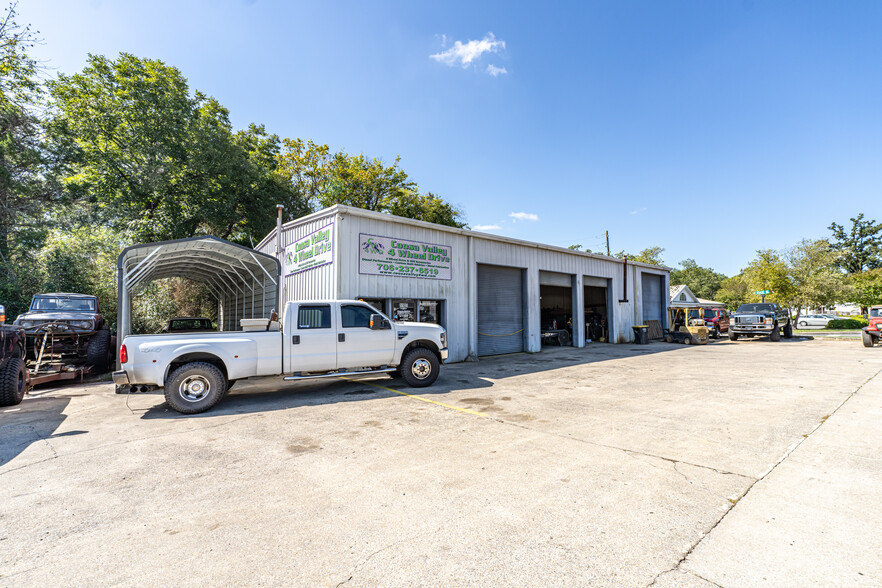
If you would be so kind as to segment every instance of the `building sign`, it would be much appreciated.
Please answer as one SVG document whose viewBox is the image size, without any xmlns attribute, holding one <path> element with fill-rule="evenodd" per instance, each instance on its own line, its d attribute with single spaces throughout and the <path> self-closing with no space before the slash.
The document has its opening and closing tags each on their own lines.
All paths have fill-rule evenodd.
<svg viewBox="0 0 882 588">
<path fill-rule="evenodd" d="M 290 275 L 328 264 L 333 263 L 333 222 L 286 246 L 284 256 L 284 275 Z"/>
<path fill-rule="evenodd" d="M 359 245 L 359 274 L 398 276 L 415 278 L 451 280 L 451 268 L 452 250 L 450 246 L 433 244 L 366 234 L 360 234 Z"/>
</svg>

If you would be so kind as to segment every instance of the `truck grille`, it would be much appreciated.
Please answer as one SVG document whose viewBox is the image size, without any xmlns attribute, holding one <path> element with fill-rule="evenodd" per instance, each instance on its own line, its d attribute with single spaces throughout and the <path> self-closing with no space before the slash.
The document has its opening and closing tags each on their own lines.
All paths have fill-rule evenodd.
<svg viewBox="0 0 882 588">
<path fill-rule="evenodd" d="M 763 317 L 757 316 L 745 316 L 741 317 L 735 317 L 735 324 L 759 324 L 763 322 Z"/>
</svg>

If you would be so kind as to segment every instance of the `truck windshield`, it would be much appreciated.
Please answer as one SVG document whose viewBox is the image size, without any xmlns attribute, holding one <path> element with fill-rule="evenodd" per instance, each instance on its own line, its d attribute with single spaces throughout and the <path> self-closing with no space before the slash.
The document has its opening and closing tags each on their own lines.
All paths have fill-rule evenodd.
<svg viewBox="0 0 882 588">
<path fill-rule="evenodd" d="M 882 308 L 873 308 L 869 310 L 869 316 L 875 318 L 877 318 L 882 317 Z"/>
<path fill-rule="evenodd" d="M 773 312 L 775 309 L 773 304 L 765 303 L 759 303 L 755 304 L 743 304 L 738 307 L 738 312 Z"/>
<path fill-rule="evenodd" d="M 45 311 L 54 310 L 87 312 L 95 312 L 97 309 L 97 300 L 93 298 L 52 297 L 46 296 L 38 296 L 33 298 L 30 310 L 34 311 L 36 310 Z"/>
</svg>

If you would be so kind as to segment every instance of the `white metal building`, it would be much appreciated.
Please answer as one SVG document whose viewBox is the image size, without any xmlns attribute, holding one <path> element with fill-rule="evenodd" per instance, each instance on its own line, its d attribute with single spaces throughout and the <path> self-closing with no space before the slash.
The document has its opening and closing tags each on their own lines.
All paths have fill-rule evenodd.
<svg viewBox="0 0 882 588">
<path fill-rule="evenodd" d="M 441 323 L 447 330 L 451 362 L 479 356 L 525 351 L 540 351 L 543 343 L 584 346 L 587 339 L 620 343 L 634 341 L 631 327 L 655 318 L 665 327 L 669 297 L 669 268 L 629 262 L 609 257 L 424 222 L 338 205 L 282 225 L 280 241 L 274 229 L 256 248 L 260 252 L 281 257 L 283 280 L 280 297 L 282 306 L 288 300 L 363 299 L 395 319 Z"/>
</svg>

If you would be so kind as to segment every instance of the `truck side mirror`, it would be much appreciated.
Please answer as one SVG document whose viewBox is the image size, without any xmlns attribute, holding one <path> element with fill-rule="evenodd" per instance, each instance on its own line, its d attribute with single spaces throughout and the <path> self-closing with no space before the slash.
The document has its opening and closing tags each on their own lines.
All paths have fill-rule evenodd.
<svg viewBox="0 0 882 588">
<path fill-rule="evenodd" d="M 382 315 L 378 314 L 372 314 L 370 317 L 370 330 L 381 330 L 391 328 L 390 324 Z"/>
</svg>

